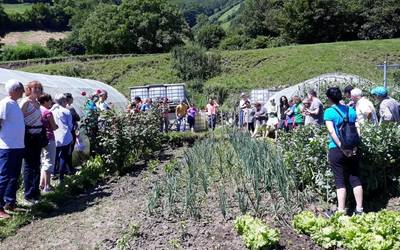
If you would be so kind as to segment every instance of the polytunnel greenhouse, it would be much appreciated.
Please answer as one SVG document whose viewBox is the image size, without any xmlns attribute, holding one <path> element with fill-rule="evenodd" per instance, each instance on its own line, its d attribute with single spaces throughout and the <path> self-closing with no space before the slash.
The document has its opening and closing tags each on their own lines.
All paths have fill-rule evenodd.
<svg viewBox="0 0 400 250">
<path fill-rule="evenodd" d="M 60 93 L 71 93 L 74 98 L 74 106 L 78 113 L 82 114 L 84 105 L 87 100 L 89 95 L 94 93 L 100 89 L 108 91 L 108 102 L 112 103 L 113 107 L 122 111 L 127 106 L 128 100 L 122 94 L 112 87 L 104 83 L 94 80 L 76 78 L 70 77 L 50 75 L 31 73 L 0 68 L 0 98 L 3 98 L 9 94 L 5 92 L 4 86 L 5 82 L 11 79 L 15 79 L 21 82 L 25 85 L 29 82 L 35 80 L 40 82 L 43 86 L 44 92 L 53 96 Z M 82 92 L 86 92 L 86 96 L 82 96 Z"/>
<path fill-rule="evenodd" d="M 337 85 L 348 84 L 361 87 L 362 86 L 372 86 L 372 82 L 368 80 L 355 75 L 343 73 L 327 73 L 329 74 L 324 74 L 305 81 L 293 86 L 284 89 L 276 93 L 269 98 L 274 99 L 279 103 L 279 98 L 282 96 L 291 97 L 295 95 L 303 96 L 307 90 L 312 89 L 316 90 L 318 93 L 322 89 L 327 85 L 333 85 L 331 84 Z"/>
</svg>

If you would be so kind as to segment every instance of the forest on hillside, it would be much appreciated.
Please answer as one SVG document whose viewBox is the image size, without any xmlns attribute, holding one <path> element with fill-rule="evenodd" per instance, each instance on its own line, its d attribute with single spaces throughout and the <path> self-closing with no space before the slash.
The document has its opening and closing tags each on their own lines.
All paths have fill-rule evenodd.
<svg viewBox="0 0 400 250">
<path fill-rule="evenodd" d="M 173 47 L 192 42 L 208 49 L 213 48 L 228 50 L 265 48 L 295 44 L 396 38 L 400 37 L 400 1 L 396 0 L 373 1 L 369 0 L 204 0 L 82 0 L 55 0 L 50 3 L 46 0 L 2 0 L 8 3 L 34 2 L 30 8 L 21 13 L 10 13 L 0 6 L 0 36 L 12 31 L 37 30 L 54 30 L 58 31 L 71 30 L 71 34 L 66 39 L 49 41 L 47 47 L 59 54 L 89 54 L 98 53 L 103 54 L 126 53 L 157 53 L 170 51 Z"/>
</svg>

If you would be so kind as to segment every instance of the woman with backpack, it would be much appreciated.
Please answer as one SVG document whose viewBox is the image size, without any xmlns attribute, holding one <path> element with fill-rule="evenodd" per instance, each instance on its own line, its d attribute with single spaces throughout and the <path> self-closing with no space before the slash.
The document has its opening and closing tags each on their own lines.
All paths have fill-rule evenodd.
<svg viewBox="0 0 400 250">
<path fill-rule="evenodd" d="M 333 173 L 334 173 L 338 204 L 337 211 L 345 213 L 346 189 L 346 182 L 349 182 L 352 187 L 356 202 L 355 214 L 362 214 L 363 210 L 363 188 L 360 180 L 359 157 L 357 151 L 357 147 L 360 141 L 355 124 L 356 120 L 356 113 L 354 109 L 340 103 L 342 99 L 342 94 L 339 88 L 335 87 L 332 87 L 327 90 L 326 94 L 329 101 L 332 106 L 327 109 L 324 113 L 324 120 L 329 132 L 329 150 L 328 159 Z"/>
</svg>

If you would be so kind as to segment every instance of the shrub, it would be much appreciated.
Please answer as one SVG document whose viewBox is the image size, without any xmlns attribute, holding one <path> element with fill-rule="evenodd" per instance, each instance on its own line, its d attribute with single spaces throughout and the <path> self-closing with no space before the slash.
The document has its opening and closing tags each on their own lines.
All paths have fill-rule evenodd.
<svg viewBox="0 0 400 250">
<path fill-rule="evenodd" d="M 309 188 L 322 195 L 327 200 L 332 200 L 336 197 L 333 176 L 330 169 L 327 158 L 328 149 L 327 144 L 328 133 L 325 128 L 321 129 L 308 126 L 304 126 L 290 133 L 286 133 L 279 136 L 279 144 L 282 150 L 284 162 L 286 166 L 294 176 L 299 189 Z M 378 192 L 381 197 L 387 195 L 391 195 L 399 191 L 400 169 L 397 168 L 400 161 L 400 134 L 399 125 L 392 123 L 388 123 L 378 127 L 370 125 L 362 127 L 362 143 L 359 149 L 361 156 L 361 178 L 363 182 L 366 200 L 371 201 Z M 370 202 L 369 207 L 376 205 Z"/>
<path fill-rule="evenodd" d="M 1 60 L 5 61 L 18 60 L 23 60 L 37 58 L 47 58 L 55 55 L 54 54 L 54 53 L 48 49 L 38 44 L 27 44 L 19 42 L 15 45 L 12 45 L 4 46 L 3 51 L 1 55 Z"/>
<path fill-rule="evenodd" d="M 257 38 L 251 40 L 250 43 L 249 47 L 252 49 L 258 49 L 269 48 L 285 46 L 289 44 L 284 38 L 280 37 L 259 36 L 258 36 Z"/>
<path fill-rule="evenodd" d="M 84 119 L 84 127 L 89 134 L 91 151 L 99 154 L 104 161 L 108 172 L 120 174 L 126 173 L 138 159 L 147 159 L 153 156 L 154 152 L 161 149 L 162 135 L 159 126 L 159 117 L 158 112 L 154 111 L 136 114 L 120 114 L 110 111 L 109 112 L 97 114 L 92 112 L 89 117 Z"/>
<path fill-rule="evenodd" d="M 177 71 L 178 76 L 184 80 L 188 80 L 199 79 L 206 80 L 215 76 L 221 72 L 221 58 L 219 54 L 208 52 L 203 48 L 196 46 L 190 45 L 186 45 L 188 46 L 174 48 L 171 53 L 172 55 L 173 63 L 172 65 L 173 69 Z"/>
<path fill-rule="evenodd" d="M 219 48 L 223 50 L 236 50 L 247 49 L 250 41 L 252 39 L 244 35 L 235 34 L 227 36 L 225 39 L 224 38 L 221 42 Z"/>
<path fill-rule="evenodd" d="M 59 39 L 57 40 L 53 38 L 50 38 L 46 43 L 47 48 L 48 48 L 53 51 L 58 55 L 80 55 L 84 54 L 86 50 L 83 44 L 81 43 L 76 39 L 75 40 L 73 34 L 68 37 L 63 39 Z"/>
<path fill-rule="evenodd" d="M 198 31 L 196 35 L 196 41 L 202 46 L 208 49 L 213 48 L 217 48 L 225 35 L 226 35 L 225 32 L 220 25 L 214 24 L 206 24 L 201 27 Z"/>
</svg>

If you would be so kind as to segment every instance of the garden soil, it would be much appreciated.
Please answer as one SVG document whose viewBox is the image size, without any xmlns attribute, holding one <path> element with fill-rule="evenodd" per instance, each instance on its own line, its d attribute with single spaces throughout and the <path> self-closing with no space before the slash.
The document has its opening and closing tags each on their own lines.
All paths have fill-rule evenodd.
<svg viewBox="0 0 400 250">
<path fill-rule="evenodd" d="M 233 218 L 223 219 L 219 209 L 217 199 L 209 201 L 206 216 L 197 220 L 192 219 L 176 221 L 149 215 L 147 207 L 148 196 L 164 164 L 173 158 L 178 158 L 183 155 L 184 147 L 176 150 L 166 152 L 163 156 L 157 173 L 151 173 L 142 166 L 136 166 L 136 171 L 123 177 L 113 178 L 95 188 L 90 192 L 67 202 L 67 205 L 45 218 L 35 220 L 30 224 L 20 229 L 15 236 L 10 237 L 1 242 L 0 249 L 117 249 L 123 246 L 127 249 L 246 249 L 241 238 L 233 229 Z M 290 227 L 278 225 L 270 218 L 265 218 L 269 225 L 279 227 L 281 234 L 281 239 L 279 249 L 304 250 L 320 249 L 306 236 L 297 234 Z M 139 228 L 138 232 L 133 232 L 135 227 Z"/>
</svg>

